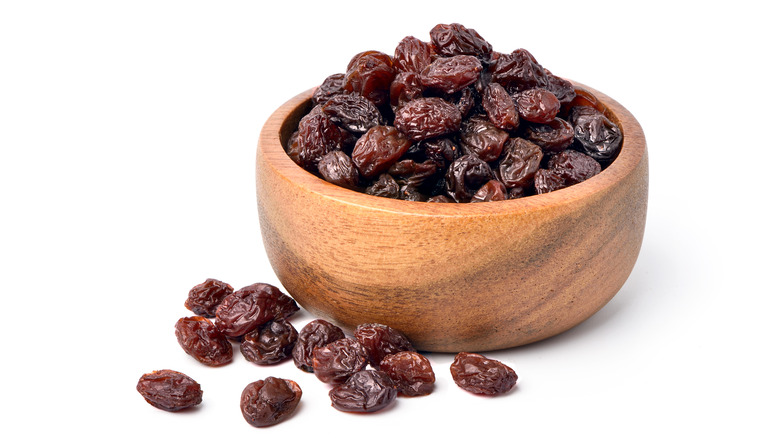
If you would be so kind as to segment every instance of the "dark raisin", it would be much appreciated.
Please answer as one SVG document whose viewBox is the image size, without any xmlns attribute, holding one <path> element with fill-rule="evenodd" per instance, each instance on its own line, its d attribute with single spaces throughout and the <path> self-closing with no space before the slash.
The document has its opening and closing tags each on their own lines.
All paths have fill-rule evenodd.
<svg viewBox="0 0 780 438">
<path fill-rule="evenodd" d="M 545 169 L 539 169 L 534 175 L 534 186 L 538 194 L 548 193 L 565 187 L 567 186 L 566 181 L 559 173 L 553 170 Z"/>
<path fill-rule="evenodd" d="M 512 138 L 505 145 L 505 154 L 499 163 L 498 170 L 498 176 L 508 189 L 517 187 L 528 188 L 533 186 L 534 180 L 534 174 L 538 170 L 544 154 L 538 145 L 521 138 Z"/>
<path fill-rule="evenodd" d="M 414 72 L 402 72 L 397 74 L 390 86 L 389 94 L 390 96 L 390 104 L 395 107 L 404 105 L 410 101 L 422 97 L 424 88 L 421 81 L 418 73 Z"/>
<path fill-rule="evenodd" d="M 494 173 L 487 163 L 474 154 L 468 154 L 459 158 L 452 163 L 448 169 L 446 175 L 446 182 L 447 192 L 451 198 L 458 202 L 469 202 L 476 191 L 480 188 L 488 181 L 494 179 Z"/>
<path fill-rule="evenodd" d="M 571 103 L 576 96 L 575 88 L 571 82 L 554 75 L 546 69 L 545 70 L 548 80 L 547 89 L 554 94 L 562 106 Z"/>
<path fill-rule="evenodd" d="M 543 88 L 547 86 L 548 82 L 547 74 L 541 65 L 539 65 L 534 57 L 526 49 L 518 49 L 509 54 L 501 54 L 494 52 L 491 58 L 490 69 L 493 81 L 499 83 L 511 93 L 518 92 L 526 89 L 539 87 Z"/>
<path fill-rule="evenodd" d="M 460 134 L 460 142 L 464 153 L 471 153 L 475 154 L 482 160 L 486 162 L 491 162 L 497 160 L 500 156 L 504 148 L 504 144 L 509 138 L 509 134 L 505 131 L 496 127 L 484 116 L 478 115 L 470 118 L 463 123 Z"/>
<path fill-rule="evenodd" d="M 593 158 L 602 162 L 607 162 L 616 156 L 620 148 L 622 141 L 622 133 L 619 127 L 596 109 L 584 106 L 576 106 L 572 108 L 570 116 L 571 123 L 574 129 L 574 136 L 577 147 Z"/>
<path fill-rule="evenodd" d="M 552 156 L 549 160 L 547 166 L 565 179 L 567 185 L 572 185 L 581 182 L 594 176 L 601 172 L 601 165 L 593 158 L 583 153 L 573 150 L 565 150 Z"/>
<path fill-rule="evenodd" d="M 370 195 L 396 199 L 399 198 L 400 187 L 393 177 L 386 173 L 380 175 L 376 181 L 366 189 L 365 193 Z"/>
<path fill-rule="evenodd" d="M 188 297 L 184 304 L 186 308 L 198 315 L 208 317 L 214 317 L 218 306 L 224 298 L 233 292 L 232 286 L 224 282 L 210 278 L 195 286 L 189 292 Z"/>
<path fill-rule="evenodd" d="M 338 150 L 330 152 L 323 157 L 317 165 L 318 170 L 323 179 L 331 183 L 347 188 L 354 189 L 358 187 L 360 183 L 360 175 L 358 169 L 350 157 L 344 152 Z"/>
<path fill-rule="evenodd" d="M 315 319 L 307 324 L 300 330 L 297 341 L 293 349 L 293 359 L 296 367 L 308 372 L 313 372 L 312 363 L 312 353 L 315 348 L 323 346 L 345 337 L 343 330 L 327 321 L 320 319 Z"/>
<path fill-rule="evenodd" d="M 422 193 L 415 188 L 410 186 L 401 186 L 399 195 L 400 199 L 409 201 L 422 202 L 426 202 L 428 198 Z"/>
<path fill-rule="evenodd" d="M 324 113 L 319 104 L 300 120 L 298 127 L 298 155 L 300 163 L 306 168 L 310 170 L 315 169 L 320 160 L 330 151 L 341 149 L 347 138 L 347 134 L 344 130 L 333 123 L 329 116 Z"/>
<path fill-rule="evenodd" d="M 224 299 L 216 311 L 216 327 L 227 336 L 237 337 L 245 334 L 275 318 L 286 318 L 297 312 L 299 308 L 293 299 L 283 293 L 277 288 L 271 285 L 263 283 L 256 283 L 238 290 Z"/>
<path fill-rule="evenodd" d="M 434 161 L 430 160 L 420 163 L 410 160 L 402 160 L 394 164 L 388 169 L 388 173 L 394 177 L 408 188 L 415 189 L 419 188 L 430 178 L 436 174 L 438 167 Z"/>
<path fill-rule="evenodd" d="M 418 352 L 404 351 L 387 356 L 380 362 L 380 370 L 386 373 L 394 383 L 400 395 L 411 397 L 431 394 L 434 388 L 435 375 L 429 360 Z"/>
<path fill-rule="evenodd" d="M 489 59 L 493 47 L 474 30 L 467 28 L 461 24 L 454 23 L 452 24 L 440 24 L 434 27 L 430 32 L 431 41 L 435 47 L 437 53 L 445 56 L 470 55 L 485 59 Z"/>
<path fill-rule="evenodd" d="M 525 90 L 515 95 L 515 100 L 520 117 L 528 121 L 536 123 L 548 123 L 554 120 L 560 109 L 560 103 L 553 93 L 543 88 L 535 88 Z"/>
<path fill-rule="evenodd" d="M 472 393 L 484 395 L 496 395 L 508 392 L 516 384 L 518 377 L 512 369 L 498 360 L 491 359 L 479 354 L 462 352 L 457 354 L 450 368 L 453 379 L 458 386 Z"/>
<path fill-rule="evenodd" d="M 393 64 L 398 72 L 421 72 L 427 65 L 431 63 L 431 51 L 428 44 L 412 36 L 407 36 L 399 42 L 394 53 Z"/>
<path fill-rule="evenodd" d="M 325 102 L 321 107 L 322 111 L 332 119 L 338 125 L 354 133 L 362 134 L 372 127 L 382 123 L 382 117 L 380 112 L 376 105 L 364 97 L 356 94 L 343 94 L 334 96 Z"/>
<path fill-rule="evenodd" d="M 550 122 L 545 124 L 529 124 L 525 130 L 525 137 L 543 148 L 546 152 L 559 152 L 570 146 L 574 140 L 574 129 L 568 122 L 560 118 L 556 118 Z"/>
<path fill-rule="evenodd" d="M 290 357 L 298 338 L 298 332 L 291 323 L 284 319 L 277 319 L 269 322 L 264 325 L 259 327 L 245 335 L 240 345 L 240 351 L 247 360 L 258 365 L 270 365 L 278 363 Z"/>
<path fill-rule="evenodd" d="M 195 380 L 184 374 L 176 371 L 164 369 L 145 374 L 139 379 L 136 389 L 148 403 L 157 408 L 172 412 L 177 411 L 195 406 L 201 403 L 203 393 L 200 386 Z"/>
<path fill-rule="evenodd" d="M 185 317 L 178 320 L 175 326 L 175 335 L 180 345 L 185 352 L 203 364 L 211 366 L 219 366 L 231 362 L 233 355 L 233 348 L 224 334 L 220 332 L 210 320 L 200 316 L 194 316 L 192 317 Z"/>
<path fill-rule="evenodd" d="M 372 178 L 384 172 L 404 154 L 408 150 L 411 145 L 411 141 L 393 126 L 377 126 L 372 128 L 358 140 L 352 154 L 352 160 L 356 165 L 361 175 L 367 178 Z"/>
<path fill-rule="evenodd" d="M 514 188 L 509 188 L 507 194 L 507 199 L 517 199 L 525 196 L 526 195 L 524 189 L 521 187 L 512 187 Z"/>
<path fill-rule="evenodd" d="M 457 107 L 438 97 L 422 98 L 413 100 L 397 110 L 395 118 L 394 125 L 412 141 L 419 141 L 455 132 L 459 129 L 461 121 L 461 114 Z"/>
<path fill-rule="evenodd" d="M 462 119 L 467 117 L 472 110 L 475 106 L 477 93 L 472 87 L 468 87 L 461 90 L 457 93 L 453 95 L 453 98 L 457 98 L 451 101 L 458 109 L 460 111 Z"/>
<path fill-rule="evenodd" d="M 343 383 L 353 374 L 365 368 L 368 363 L 368 354 L 362 345 L 356 340 L 352 338 L 343 338 L 338 340 L 314 349 L 312 353 L 312 366 L 315 376 L 324 383 L 333 384 L 338 384 Z"/>
<path fill-rule="evenodd" d="M 384 53 L 377 51 L 365 51 L 354 56 L 348 65 L 344 82 L 344 89 L 349 93 L 357 93 L 373 102 L 374 104 L 379 105 L 385 104 L 388 100 L 389 88 L 395 74 L 391 57 Z"/>
<path fill-rule="evenodd" d="M 285 150 L 287 154 L 298 166 L 306 168 L 306 164 L 301 156 L 302 150 L 299 140 L 299 133 L 296 129 L 291 135 L 286 143 Z"/>
<path fill-rule="evenodd" d="M 345 74 L 341 73 L 328 76 L 318 88 L 313 92 L 312 100 L 315 105 L 322 104 L 324 103 L 333 96 L 344 93 L 344 82 Z"/>
<path fill-rule="evenodd" d="M 299 385 L 294 381 L 272 377 L 267 377 L 266 379 L 253 382 L 246 386 L 241 395 L 240 407 L 245 420 L 251 425 L 257 427 L 265 427 L 275 425 L 289 418 L 297 408 L 302 395 L 302 391 Z"/>
<path fill-rule="evenodd" d="M 515 102 L 511 95 L 498 83 L 490 83 L 487 88 L 485 93 L 483 93 L 482 105 L 490 121 L 497 127 L 506 130 L 512 130 L 518 127 L 519 123 L 519 114 L 515 105 Z"/>
<path fill-rule="evenodd" d="M 329 394 L 334 408 L 347 412 L 375 412 L 388 406 L 396 399 L 397 391 L 392 380 L 383 372 L 374 370 L 361 370 L 350 377 L 346 382 L 331 389 Z"/>
<path fill-rule="evenodd" d="M 427 201 L 427 202 L 434 203 L 454 203 L 454 201 L 450 198 L 444 195 L 435 195 L 437 196 L 430 197 Z"/>
<path fill-rule="evenodd" d="M 373 323 L 367 323 L 357 326 L 354 332 L 354 336 L 364 347 L 368 353 L 370 364 L 375 367 L 378 367 L 382 359 L 387 355 L 402 351 L 415 351 L 411 343 L 405 335 L 399 331 L 393 328 L 383 324 Z"/>
<path fill-rule="evenodd" d="M 479 77 L 482 70 L 482 64 L 475 56 L 459 55 L 451 57 L 439 58 L 430 63 L 420 74 L 421 83 L 426 87 L 434 89 L 444 93 L 451 94 L 464 88 L 476 82 Z"/>
<path fill-rule="evenodd" d="M 486 183 L 475 193 L 470 202 L 488 202 L 506 200 L 507 198 L 507 190 L 504 184 L 497 180 L 491 180 Z"/>
</svg>

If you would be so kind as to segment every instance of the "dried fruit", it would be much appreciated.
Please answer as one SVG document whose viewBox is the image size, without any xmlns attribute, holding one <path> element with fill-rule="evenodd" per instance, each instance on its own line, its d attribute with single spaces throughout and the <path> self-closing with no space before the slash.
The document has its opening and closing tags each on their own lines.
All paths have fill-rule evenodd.
<svg viewBox="0 0 780 438">
<path fill-rule="evenodd" d="M 482 105 L 489 119 L 496 127 L 506 130 L 512 130 L 518 127 L 519 123 L 519 115 L 514 100 L 508 92 L 499 83 L 490 83 L 487 88 L 485 93 L 483 94 Z"/>
<path fill-rule="evenodd" d="M 360 176 L 359 171 L 350 157 L 346 153 L 337 150 L 328 153 L 319 162 L 317 168 L 321 177 L 331 183 L 347 188 L 357 188 L 360 183 Z"/>
<path fill-rule="evenodd" d="M 572 185 L 581 182 L 598 174 L 601 170 L 601 166 L 596 160 L 585 154 L 574 150 L 566 150 L 550 157 L 548 164 L 548 168 L 554 171 L 564 179 L 567 185 Z"/>
<path fill-rule="evenodd" d="M 395 74 L 393 66 L 392 58 L 386 54 L 378 51 L 365 51 L 354 56 L 348 65 L 344 81 L 344 89 L 349 93 L 356 93 L 366 98 L 378 106 L 386 103 L 388 99 L 389 88 Z"/>
<path fill-rule="evenodd" d="M 343 94 L 345 92 L 344 87 L 344 82 L 345 74 L 341 73 L 337 73 L 327 77 L 319 87 L 313 92 L 312 100 L 315 105 L 323 104 L 332 97 L 339 94 Z"/>
<path fill-rule="evenodd" d="M 294 412 L 297 407 L 302 396 L 302 391 L 299 385 L 294 381 L 272 377 L 267 377 L 266 379 L 253 382 L 246 386 L 241 395 L 240 405 L 241 411 L 246 421 L 251 425 L 257 427 L 265 427 L 275 425 L 289 418 Z"/>
<path fill-rule="evenodd" d="M 368 363 L 368 354 L 362 345 L 356 340 L 352 338 L 343 338 L 314 349 L 312 355 L 312 366 L 315 376 L 320 380 L 329 384 L 337 384 L 344 383 L 350 376 L 366 367 Z"/>
<path fill-rule="evenodd" d="M 321 106 L 322 111 L 331 118 L 331 120 L 343 128 L 354 133 L 360 134 L 364 133 L 369 129 L 382 123 L 383 121 L 382 116 L 376 105 L 364 97 L 356 94 L 343 94 L 333 96 Z"/>
<path fill-rule="evenodd" d="M 504 143 L 509 139 L 509 134 L 493 125 L 485 116 L 478 115 L 470 118 L 463 123 L 460 135 L 460 144 L 465 154 L 469 153 L 474 154 L 482 160 L 486 162 L 492 162 L 496 160 L 500 157 L 504 147 Z"/>
<path fill-rule="evenodd" d="M 512 138 L 506 143 L 504 156 L 501 160 L 498 167 L 498 176 L 508 189 L 517 187 L 528 188 L 533 187 L 534 175 L 539 168 L 543 155 L 542 150 L 535 144 L 521 138 Z"/>
<path fill-rule="evenodd" d="M 457 107 L 438 97 L 422 98 L 413 100 L 397 110 L 394 125 L 412 141 L 419 141 L 455 132 L 459 129 L 461 121 L 461 114 Z"/>
<path fill-rule="evenodd" d="M 297 152 L 299 164 L 308 169 L 315 169 L 320 160 L 328 153 L 334 150 L 339 150 L 347 140 L 347 133 L 331 121 L 330 117 L 326 115 L 318 105 L 309 113 L 302 118 L 298 125 Z"/>
<path fill-rule="evenodd" d="M 394 79 L 390 86 L 389 95 L 390 93 L 390 104 L 395 107 L 404 105 L 410 101 L 422 97 L 424 88 L 421 81 L 419 74 L 415 72 L 400 72 Z"/>
<path fill-rule="evenodd" d="M 546 169 L 539 169 L 534 175 L 534 186 L 538 194 L 548 193 L 562 188 L 566 187 L 566 180 L 557 171 Z"/>
<path fill-rule="evenodd" d="M 479 77 L 482 70 L 482 64 L 476 57 L 464 55 L 456 55 L 458 56 L 437 58 L 420 73 L 420 77 L 422 84 L 426 87 L 434 89 L 444 93 L 451 94 L 464 88 L 476 82 Z"/>
<path fill-rule="evenodd" d="M 397 391 L 392 380 L 384 372 L 373 370 L 361 370 L 350 377 L 346 382 L 331 389 L 329 394 L 334 408 L 347 412 L 375 412 L 388 406 L 396 399 Z"/>
<path fill-rule="evenodd" d="M 462 352 L 457 354 L 450 368 L 453 379 L 458 386 L 472 393 L 484 395 L 496 395 L 508 392 L 517 382 L 517 375 L 510 367 L 497 360 L 487 358 L 481 354 Z"/>
<path fill-rule="evenodd" d="M 284 319 L 277 319 L 269 322 L 264 325 L 259 327 L 245 335 L 240 345 L 240 351 L 247 360 L 258 365 L 273 365 L 291 357 L 293 349 L 298 339 L 298 332 L 291 323 Z"/>
<path fill-rule="evenodd" d="M 488 59 L 492 51 L 492 46 L 478 34 L 475 30 L 467 28 L 461 24 L 455 23 L 451 24 L 440 24 L 434 27 L 430 32 L 431 41 L 435 47 L 437 53 L 446 56 L 471 55 L 479 57 L 483 59 Z"/>
<path fill-rule="evenodd" d="M 315 319 L 302 328 L 299 333 L 298 339 L 293 349 L 293 357 L 296 367 L 308 372 L 313 372 L 312 363 L 312 353 L 315 348 L 323 346 L 345 337 L 345 335 L 342 329 L 323 319 Z"/>
<path fill-rule="evenodd" d="M 363 345 L 367 352 L 369 357 L 369 361 L 372 366 L 378 367 L 382 359 L 387 355 L 396 353 L 402 351 L 416 351 L 411 343 L 405 335 L 399 331 L 386 325 L 377 323 L 366 323 L 357 326 L 354 332 L 354 335 L 358 342 Z"/>
<path fill-rule="evenodd" d="M 532 124 L 528 125 L 525 131 L 525 137 L 538 145 L 548 152 L 559 152 L 569 147 L 574 142 L 574 131 L 571 125 L 563 119 L 557 117 L 549 123 L 543 124 Z"/>
<path fill-rule="evenodd" d="M 488 181 L 494 179 L 494 173 L 487 163 L 474 154 L 468 154 L 459 158 L 452 163 L 449 168 L 446 175 L 447 192 L 451 198 L 458 202 L 469 202 L 474 194 Z"/>
<path fill-rule="evenodd" d="M 553 93 L 545 89 L 539 88 L 533 88 L 522 91 L 515 96 L 515 99 L 520 117 L 528 121 L 536 123 L 548 123 L 554 120 L 560 109 L 560 103 Z"/>
<path fill-rule="evenodd" d="M 548 78 L 545 70 L 527 50 L 523 49 L 518 49 L 509 54 L 502 54 L 494 52 L 492 56 L 489 70 L 492 75 L 492 80 L 500 84 L 511 93 L 518 92 L 532 88 L 545 88 L 548 84 Z"/>
<path fill-rule="evenodd" d="M 601 161 L 608 161 L 615 157 L 620 147 L 622 140 L 622 133 L 618 126 L 597 110 L 586 106 L 576 106 L 572 108 L 570 116 L 571 123 L 574 129 L 574 136 L 577 146 L 594 159 Z"/>
<path fill-rule="evenodd" d="M 372 178 L 384 172 L 391 166 L 408 150 L 411 145 L 411 141 L 407 138 L 397 129 L 391 126 L 377 126 L 372 128 L 358 140 L 352 154 L 352 160 L 356 165 L 361 175 L 367 178 Z"/>
<path fill-rule="evenodd" d="M 429 360 L 419 353 L 410 351 L 403 351 L 397 353 L 385 356 L 380 364 L 380 370 L 384 372 L 391 378 L 400 394 L 409 397 L 428 395 L 434 390 L 435 375 Z"/>
<path fill-rule="evenodd" d="M 413 72 L 420 73 L 427 65 L 431 63 L 431 52 L 428 44 L 412 36 L 407 36 L 400 41 L 396 48 L 394 53 L 393 64 L 398 72 Z"/>
<path fill-rule="evenodd" d="M 176 371 L 164 369 L 145 374 L 139 379 L 136 389 L 148 403 L 157 408 L 164 410 L 173 412 L 192 407 L 201 403 L 203 393 L 200 386 L 195 380 L 184 374 Z"/>
<path fill-rule="evenodd" d="M 297 312 L 299 308 L 293 299 L 282 293 L 277 287 L 264 283 L 255 283 L 255 284 L 242 288 L 225 298 L 216 311 L 216 328 L 227 336 L 237 337 L 245 334 L 275 318 L 286 318 Z"/>
<path fill-rule="evenodd" d="M 185 303 L 185 307 L 198 315 L 208 317 L 214 317 L 216 309 L 223 299 L 233 292 L 233 288 L 228 284 L 215 279 L 209 278 L 202 283 L 195 286 L 189 291 L 188 297 Z"/>
<path fill-rule="evenodd" d="M 179 344 L 186 353 L 205 365 L 214 366 L 219 366 L 231 362 L 233 355 L 233 350 L 232 346 L 224 334 L 220 332 L 210 320 L 200 316 L 186 317 L 180 318 L 175 325 L 175 334 Z"/>
<path fill-rule="evenodd" d="M 471 202 L 488 202 L 505 200 L 508 196 L 506 188 L 504 184 L 497 180 L 491 180 L 484 184 L 474 195 L 471 200 Z"/>
<path fill-rule="evenodd" d="M 393 177 L 386 173 L 382 173 L 373 184 L 366 189 L 365 193 L 371 195 L 395 199 L 399 198 L 400 191 L 400 187 Z"/>
</svg>

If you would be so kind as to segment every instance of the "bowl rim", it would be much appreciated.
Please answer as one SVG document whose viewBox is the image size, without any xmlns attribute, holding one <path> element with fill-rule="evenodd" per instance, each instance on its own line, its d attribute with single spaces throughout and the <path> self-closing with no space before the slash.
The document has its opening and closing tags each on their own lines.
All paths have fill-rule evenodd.
<svg viewBox="0 0 780 438">
<path fill-rule="evenodd" d="M 370 210 L 409 215 L 453 217 L 513 214 L 556 207 L 579 201 L 611 188 L 634 173 L 646 154 L 646 142 L 642 128 L 632 114 L 619 103 L 602 92 L 572 80 L 573 85 L 594 95 L 607 108 L 606 116 L 621 127 L 623 135 L 623 145 L 616 159 L 604 170 L 597 175 L 583 182 L 551 192 L 513 199 L 494 202 L 470 203 L 440 203 L 418 202 L 374 196 L 344 188 L 328 182 L 298 166 L 286 153 L 281 140 L 282 130 L 289 126 L 288 118 L 294 113 L 303 111 L 316 87 L 300 93 L 283 104 L 274 111 L 263 126 L 257 146 L 256 171 L 263 162 L 284 181 L 300 189 L 334 201 Z M 258 173 L 258 190 L 260 190 L 259 171 Z"/>
</svg>

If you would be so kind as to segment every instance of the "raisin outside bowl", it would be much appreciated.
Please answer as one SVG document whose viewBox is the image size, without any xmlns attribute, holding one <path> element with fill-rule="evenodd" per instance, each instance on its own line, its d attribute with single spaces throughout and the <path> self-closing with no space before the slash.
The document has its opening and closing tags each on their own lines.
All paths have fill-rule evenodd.
<svg viewBox="0 0 780 438">
<path fill-rule="evenodd" d="M 549 193 L 512 200 L 469 204 L 425 203 L 376 197 L 335 186 L 295 165 L 282 148 L 302 117 L 310 108 L 311 89 L 292 98 L 273 113 L 262 129 L 257 150 L 256 179 L 260 223 L 265 247 L 272 266 L 284 287 L 307 311 L 349 328 L 368 322 L 384 323 L 404 332 L 420 350 L 440 352 L 483 351 L 513 347 L 545 339 L 574 327 L 602 308 L 622 287 L 636 262 L 644 233 L 648 190 L 648 157 L 643 130 L 629 111 L 608 96 L 580 84 L 574 84 L 594 94 L 607 107 L 606 115 L 623 129 L 623 148 L 614 162 L 601 173 L 581 183 Z"/>
</svg>

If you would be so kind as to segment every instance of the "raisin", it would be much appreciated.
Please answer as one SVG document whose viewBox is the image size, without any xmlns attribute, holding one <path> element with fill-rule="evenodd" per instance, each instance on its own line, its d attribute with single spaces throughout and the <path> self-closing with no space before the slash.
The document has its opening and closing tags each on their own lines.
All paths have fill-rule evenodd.
<svg viewBox="0 0 780 438">
<path fill-rule="evenodd" d="M 486 183 L 475 193 L 470 202 L 487 202 L 498 201 L 507 199 L 507 190 L 504 184 L 497 180 L 491 180 Z"/>
<path fill-rule="evenodd" d="M 457 99 L 451 102 L 457 107 L 461 114 L 462 119 L 467 117 L 472 110 L 475 106 L 476 102 L 476 97 L 477 93 L 472 87 L 468 87 L 461 90 L 452 97 L 457 97 Z"/>
<path fill-rule="evenodd" d="M 291 135 L 287 141 L 285 149 L 288 156 L 299 166 L 304 168 L 308 167 L 301 156 L 302 150 L 299 140 L 299 133 L 296 129 Z"/>
<path fill-rule="evenodd" d="M 357 142 L 352 154 L 352 160 L 356 165 L 361 175 L 367 178 L 372 178 L 384 172 L 404 154 L 408 150 L 411 145 L 411 141 L 407 138 L 395 127 L 382 125 L 371 128 Z"/>
<path fill-rule="evenodd" d="M 380 175 L 376 181 L 366 189 L 365 193 L 370 195 L 396 199 L 399 198 L 400 191 L 400 187 L 393 177 L 386 173 Z"/>
<path fill-rule="evenodd" d="M 428 199 L 427 202 L 434 203 L 453 203 L 454 201 L 450 198 L 444 195 L 437 195 Z"/>
<path fill-rule="evenodd" d="M 459 146 L 452 139 L 445 137 L 438 137 L 440 138 L 431 139 L 422 143 L 422 148 L 426 157 L 436 163 L 439 168 L 444 168 L 460 156 L 462 155 Z"/>
<path fill-rule="evenodd" d="M 228 284 L 215 279 L 209 278 L 202 283 L 195 286 L 189 291 L 188 297 L 184 304 L 186 308 L 198 315 L 208 317 L 214 317 L 218 306 L 224 298 L 233 292 L 232 286 Z"/>
<path fill-rule="evenodd" d="M 419 141 L 448 134 L 458 130 L 461 122 L 461 114 L 457 107 L 438 97 L 420 98 L 411 101 L 397 110 L 394 125 L 412 141 Z"/>
<path fill-rule="evenodd" d="M 497 127 L 506 130 L 512 130 L 518 127 L 519 123 L 519 114 L 514 100 L 508 92 L 499 83 L 490 83 L 487 88 L 485 93 L 483 94 L 482 105 L 490 121 Z"/>
<path fill-rule="evenodd" d="M 177 411 L 195 406 L 201 403 L 203 393 L 200 386 L 195 380 L 184 374 L 176 371 L 164 369 L 145 374 L 139 379 L 136 389 L 148 403 L 157 408 L 172 412 Z"/>
<path fill-rule="evenodd" d="M 210 320 L 200 316 L 187 317 L 180 318 L 175 325 L 175 335 L 180 345 L 186 353 L 205 365 L 214 366 L 219 366 L 231 362 L 233 355 L 233 348 L 225 335 L 220 332 Z"/>
<path fill-rule="evenodd" d="M 360 342 L 366 350 L 369 356 L 369 362 L 374 367 L 378 367 L 381 361 L 386 355 L 396 353 L 402 351 L 416 351 L 411 343 L 405 335 L 399 331 L 386 325 L 377 323 L 364 323 L 355 328 L 354 335 L 358 342 Z"/>
<path fill-rule="evenodd" d="M 422 84 L 426 87 L 434 89 L 444 93 L 451 94 L 464 88 L 476 82 L 479 77 L 482 70 L 482 64 L 475 56 L 458 55 L 456 56 L 436 59 L 430 64 L 420 73 L 420 77 Z"/>
<path fill-rule="evenodd" d="M 365 368 L 368 363 L 368 354 L 363 346 L 356 340 L 352 338 L 343 338 L 314 349 L 312 353 L 312 365 L 313 371 L 316 377 L 323 382 L 330 384 L 339 384 L 343 383 L 353 374 Z"/>
<path fill-rule="evenodd" d="M 427 201 L 427 197 L 419 191 L 413 187 L 407 186 L 400 186 L 400 199 L 410 201 L 423 202 Z"/>
<path fill-rule="evenodd" d="M 435 47 L 437 53 L 446 56 L 471 55 L 488 60 L 492 51 L 492 46 L 473 29 L 467 28 L 461 24 L 454 23 L 452 24 L 440 24 L 434 27 L 430 32 L 431 41 Z"/>
<path fill-rule="evenodd" d="M 434 161 L 428 160 L 422 163 L 418 163 L 412 160 L 402 160 L 394 164 L 388 169 L 388 173 L 402 182 L 404 186 L 410 189 L 417 189 L 423 185 L 429 178 L 435 175 L 438 167 Z"/>
<path fill-rule="evenodd" d="M 277 424 L 287 419 L 294 413 L 301 399 L 302 391 L 299 385 L 295 381 L 271 377 L 253 382 L 247 385 L 241 394 L 240 407 L 245 420 L 251 425 L 257 427 L 265 427 Z"/>
<path fill-rule="evenodd" d="M 407 36 L 400 41 L 396 48 L 394 53 L 393 64 L 396 69 L 399 73 L 404 72 L 414 72 L 419 73 L 432 61 L 430 48 L 428 44 L 412 36 Z"/>
<path fill-rule="evenodd" d="M 535 58 L 526 49 L 518 49 L 509 54 L 502 54 L 494 52 L 492 56 L 489 70 L 492 75 L 492 80 L 500 84 L 511 93 L 522 91 L 530 88 L 545 87 L 548 85 L 548 80 L 547 75 L 542 66 L 538 64 Z"/>
<path fill-rule="evenodd" d="M 499 163 L 498 168 L 498 176 L 508 189 L 517 187 L 526 188 L 532 187 L 534 182 L 534 174 L 538 170 L 543 157 L 543 153 L 539 146 L 529 141 L 519 138 L 512 138 L 506 143 L 505 150 L 505 154 Z"/>
<path fill-rule="evenodd" d="M 547 90 L 542 88 L 534 88 L 525 90 L 515 95 L 515 99 L 520 117 L 528 121 L 536 123 L 548 123 L 553 121 L 560 110 L 560 103 L 554 94 Z"/>
<path fill-rule="evenodd" d="M 461 352 L 457 354 L 450 368 L 453 379 L 458 386 L 472 393 L 484 395 L 496 395 L 508 392 L 517 382 L 517 375 L 510 367 L 497 360 L 487 358 L 481 354 Z"/>
<path fill-rule="evenodd" d="M 324 103 L 332 97 L 336 95 L 344 93 L 344 82 L 345 74 L 341 73 L 328 76 L 318 88 L 313 92 L 312 100 L 315 105 L 322 104 Z"/>
<path fill-rule="evenodd" d="M 366 369 L 353 374 L 346 382 L 333 388 L 329 393 L 334 408 L 346 412 L 375 412 L 388 406 L 396 399 L 397 391 L 392 380 L 384 372 Z"/>
<path fill-rule="evenodd" d="M 298 332 L 291 323 L 284 319 L 277 319 L 269 322 L 264 325 L 259 327 L 245 335 L 240 345 L 240 351 L 247 360 L 258 365 L 270 365 L 278 363 L 290 357 L 298 338 Z"/>
<path fill-rule="evenodd" d="M 562 106 L 572 102 L 576 96 L 575 88 L 571 82 L 554 75 L 546 69 L 544 69 L 548 79 L 547 90 L 553 93 L 559 101 Z"/>
<path fill-rule="evenodd" d="M 574 106 L 571 111 L 570 118 L 574 131 L 575 144 L 584 152 L 593 158 L 603 162 L 607 162 L 615 157 L 620 148 L 622 141 L 622 133 L 619 127 L 596 109 L 585 106 Z"/>
<path fill-rule="evenodd" d="M 358 169 L 348 155 L 342 151 L 336 150 L 328 153 L 321 159 L 317 166 L 320 175 L 328 182 L 347 188 L 357 188 L 360 183 L 360 177 Z"/>
<path fill-rule="evenodd" d="M 315 348 L 323 346 L 345 337 L 343 330 L 327 321 L 320 319 L 315 319 L 303 327 L 299 333 L 297 341 L 293 349 L 293 359 L 296 367 L 308 372 L 313 372 L 312 363 L 312 353 Z"/>
<path fill-rule="evenodd" d="M 390 86 L 389 92 L 390 100 L 390 104 L 394 106 L 402 106 L 415 99 L 422 97 L 424 88 L 421 81 L 418 73 L 414 72 L 402 72 L 397 74 Z"/>
<path fill-rule="evenodd" d="M 468 154 L 459 158 L 452 163 L 448 169 L 446 175 L 446 189 L 449 196 L 457 202 L 469 202 L 476 191 L 480 188 L 488 181 L 494 179 L 494 173 L 487 163 L 474 154 Z"/>
<path fill-rule="evenodd" d="M 526 196 L 524 189 L 521 187 L 508 188 L 507 199 L 517 199 Z"/>
<path fill-rule="evenodd" d="M 566 181 L 557 171 L 546 169 L 539 169 L 534 175 L 534 186 L 538 194 L 548 193 L 563 188 L 567 186 Z"/>
<path fill-rule="evenodd" d="M 557 117 L 549 123 L 543 124 L 529 124 L 525 130 L 525 137 L 543 148 L 546 152 L 559 152 L 570 146 L 574 140 L 574 128 L 566 121 Z"/>
<path fill-rule="evenodd" d="M 341 149 L 347 138 L 347 133 L 331 121 L 330 117 L 326 115 L 319 105 L 301 119 L 298 126 L 298 145 L 299 149 L 298 154 L 300 162 L 304 167 L 310 170 L 315 169 L 320 160 L 330 151 Z"/>
<path fill-rule="evenodd" d="M 583 153 L 573 150 L 565 150 L 552 156 L 549 160 L 547 166 L 558 174 L 563 177 L 567 185 L 572 185 L 581 182 L 594 176 L 601 172 L 601 165 L 593 158 Z"/>
<path fill-rule="evenodd" d="M 431 394 L 434 388 L 435 375 L 429 360 L 417 352 L 403 351 L 385 357 L 380 364 L 380 370 L 386 373 L 394 383 L 400 395 L 411 397 Z"/>
<path fill-rule="evenodd" d="M 283 293 L 277 288 L 271 285 L 263 283 L 256 283 L 238 290 L 224 299 L 216 311 L 216 327 L 227 336 L 237 337 L 245 334 L 275 318 L 286 318 L 297 312 L 299 308 L 293 299 Z"/>
<path fill-rule="evenodd" d="M 476 154 L 480 159 L 486 162 L 491 162 L 497 160 L 500 156 L 504 147 L 504 143 L 508 140 L 509 136 L 507 132 L 496 127 L 485 116 L 479 115 L 470 118 L 463 123 L 460 135 L 460 142 L 464 152 Z"/>
<path fill-rule="evenodd" d="M 343 128 L 351 132 L 360 134 L 364 133 L 369 129 L 382 123 L 382 116 L 376 105 L 364 97 L 356 94 L 345 94 L 334 96 L 325 102 L 321 107 L 322 111 L 331 118 L 331 120 Z"/>
<path fill-rule="evenodd" d="M 387 102 L 390 84 L 393 80 L 395 73 L 393 66 L 392 58 L 386 54 L 378 51 L 366 51 L 357 54 L 349 62 L 344 80 L 344 89 L 349 93 L 356 93 L 366 98 L 377 105 L 381 105 Z"/>
</svg>

